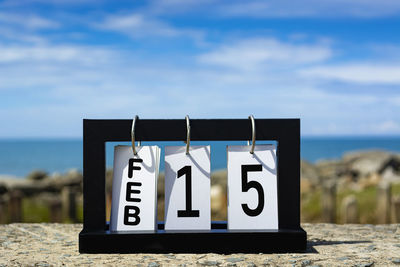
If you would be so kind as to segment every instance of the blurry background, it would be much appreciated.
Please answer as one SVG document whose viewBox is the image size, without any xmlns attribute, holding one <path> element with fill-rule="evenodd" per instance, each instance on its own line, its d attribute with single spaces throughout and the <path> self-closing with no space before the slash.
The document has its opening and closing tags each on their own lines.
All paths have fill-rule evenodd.
<svg viewBox="0 0 400 267">
<path fill-rule="evenodd" d="M 304 0 L 300 1 L 191 1 L 175 0 L 145 1 L 5 0 L 0 3 L 0 222 L 25 221 L 79 222 L 82 218 L 81 172 L 82 168 L 82 118 L 132 118 L 137 114 L 142 118 L 183 118 L 187 113 L 192 118 L 247 118 L 251 113 L 257 118 L 301 118 L 302 146 L 302 221 L 379 223 L 400 222 L 400 80 L 400 2 L 391 0 L 373 1 Z M 226 164 L 225 145 L 234 143 L 212 143 L 213 188 L 212 193 L 213 219 L 224 219 L 226 215 Z M 113 142 L 107 148 L 108 177 L 111 177 Z M 162 176 L 159 185 L 159 220 L 163 217 Z M 162 147 L 171 143 L 155 143 Z"/>
</svg>

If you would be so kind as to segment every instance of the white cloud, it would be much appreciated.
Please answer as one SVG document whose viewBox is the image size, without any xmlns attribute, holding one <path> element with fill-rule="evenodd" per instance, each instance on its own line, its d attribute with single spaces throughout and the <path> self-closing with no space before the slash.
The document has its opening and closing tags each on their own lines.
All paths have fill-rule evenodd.
<svg viewBox="0 0 400 267">
<path fill-rule="evenodd" d="M 399 105 L 389 101 L 384 95 L 364 94 L 349 98 L 348 92 L 323 91 L 315 77 L 297 74 L 304 69 L 310 70 L 333 58 L 335 54 L 328 43 L 322 42 L 304 43 L 308 40 L 283 41 L 271 38 L 258 38 L 225 42 L 205 47 L 200 50 L 190 50 L 172 55 L 165 51 L 161 57 L 149 53 L 136 56 L 136 51 L 124 50 L 114 46 L 104 47 L 97 45 L 55 45 L 50 41 L 33 45 L 29 44 L 0 44 L 0 122 L 11 125 L 0 132 L 1 137 L 26 134 L 23 128 L 29 128 L 30 136 L 81 136 L 81 118 L 131 118 L 133 114 L 138 114 L 143 118 L 183 118 L 187 113 L 193 118 L 245 118 L 250 114 L 260 117 L 302 117 L 303 133 L 360 134 L 371 131 L 371 127 L 358 128 L 358 125 L 372 125 L 383 118 L 397 122 L 394 113 L 399 109 Z M 158 21 L 149 20 L 142 16 L 107 17 L 106 24 L 114 30 L 134 34 L 157 34 L 151 36 L 178 37 L 184 35 L 180 30 Z M 393 132 L 397 129 L 388 124 L 386 131 Z M 152 27 L 158 28 L 159 32 L 151 32 Z M 381 133 L 386 133 L 382 127 Z"/>
<path fill-rule="evenodd" d="M 59 27 L 60 25 L 58 22 L 39 16 L 35 14 L 28 14 L 12 13 L 8 13 L 0 12 L 0 21 L 4 24 L 18 26 L 28 29 L 54 29 Z"/>
<path fill-rule="evenodd" d="M 344 17 L 369 18 L 391 16 L 397 16 L 400 12 L 400 2 L 397 0 L 305 0 L 249 0 L 245 1 L 241 0 L 154 0 L 147 1 L 145 6 L 139 9 L 149 14 L 164 14 L 168 15 L 175 14 L 193 14 L 193 13 L 210 16 L 243 17 L 272 18 L 309 18 Z M 90 4 L 100 6 L 104 6 L 109 1 L 97 0 L 20 0 L 6 0 L 0 3 L 0 6 L 7 8 L 13 7 L 26 8 L 36 4 L 44 4 L 50 6 L 64 7 L 65 6 L 80 6 Z"/>
<path fill-rule="evenodd" d="M 295 1 L 291 0 L 250 0 L 246 1 L 238 0 L 207 0 L 201 1 L 171 0 L 157 0 L 153 1 L 150 9 L 155 13 L 160 14 L 183 13 L 187 14 L 191 12 L 210 14 L 216 14 L 223 17 L 245 17 L 268 18 L 307 18 L 346 17 L 367 18 L 376 17 L 395 16 L 400 13 L 400 2 L 397 0 L 382 0 L 378 1 L 374 0 L 300 0 Z"/>
<path fill-rule="evenodd" d="M 352 83 L 369 84 L 400 84 L 400 65 L 383 64 L 361 63 L 353 63 L 355 64 L 346 63 L 346 64 L 331 66 L 322 66 L 314 67 L 302 70 L 299 71 L 300 75 L 310 78 L 315 79 L 323 79 L 339 81 Z"/>
<path fill-rule="evenodd" d="M 259 0 L 256 0 L 249 3 L 238 1 L 231 5 L 227 5 L 225 9 L 221 10 L 221 14 L 225 14 L 228 16 L 246 16 L 263 17 L 267 18 L 272 17 L 283 17 L 287 18 L 294 17 L 351 17 L 375 17 L 395 15 L 400 13 L 400 5 L 399 1 L 393 0 L 383 0 L 379 1 L 369 0 L 354 0 L 350 1 L 344 0 L 327 0 L 323 1 L 319 0 L 304 0 L 300 1 L 282 0 L 263 1 Z"/>
<path fill-rule="evenodd" d="M 93 4 L 101 4 L 107 1 L 102 0 L 17 0 L 19 1 L 11 0 L 4 0 L 0 3 L 0 7 L 25 7 L 25 8 L 32 5 L 43 4 L 52 6 L 72 6 L 77 5 L 77 6 L 90 3 Z"/>
<path fill-rule="evenodd" d="M 151 17 L 135 13 L 130 14 L 121 15 L 111 15 L 106 17 L 104 21 L 96 25 L 97 28 L 108 30 L 120 32 L 133 38 L 149 37 L 187 37 L 192 38 L 198 41 L 202 41 L 203 33 L 197 30 L 176 28 L 166 23 Z"/>
<path fill-rule="evenodd" d="M 37 44 L 46 42 L 46 38 L 43 37 L 43 36 L 24 31 L 18 31 L 9 27 L 0 26 L 0 36 L 1 36 L 3 40 L 10 40 L 14 42 L 16 42 L 15 41 L 27 44 L 25 43 L 32 43 Z"/>
<path fill-rule="evenodd" d="M 319 62 L 329 59 L 332 55 L 332 50 L 325 45 L 315 44 L 317 45 L 297 45 L 289 43 L 285 43 L 274 39 L 253 39 L 251 40 L 240 41 L 230 45 L 225 45 L 213 51 L 204 54 L 198 57 L 199 62 L 208 64 L 215 65 L 237 69 L 256 69 L 267 65 L 268 67 L 277 68 L 277 69 L 283 65 L 295 66 L 299 64 L 305 64 Z"/>
<path fill-rule="evenodd" d="M 62 26 L 59 22 L 36 14 L 11 11 L 9 12 L 0 11 L 0 44 L 6 42 L 10 42 L 24 44 L 30 43 L 31 44 L 45 44 L 48 40 L 48 35 L 41 34 L 42 29 L 49 32 L 49 30 L 57 30 Z"/>
<path fill-rule="evenodd" d="M 371 127 L 373 132 L 381 134 L 384 133 L 386 134 L 395 133 L 397 134 L 400 133 L 400 125 L 399 123 L 394 121 L 395 120 L 385 120 Z"/>
<path fill-rule="evenodd" d="M 398 107 L 400 107 L 400 95 L 393 97 L 390 98 L 390 103 Z"/>
<path fill-rule="evenodd" d="M 91 64 L 96 63 L 103 63 L 115 55 L 111 51 L 99 48 L 80 46 L 52 46 L 48 45 L 32 46 L 12 46 L 0 45 L 0 63 L 8 63 L 27 62 L 31 63 L 48 61 L 55 62 L 70 62 Z"/>
<path fill-rule="evenodd" d="M 258 117 L 301 117 L 303 134 L 355 134 L 372 133 L 371 127 L 360 127 L 360 125 L 371 125 L 385 117 L 395 121 L 393 105 L 378 96 L 376 102 L 371 102 L 372 97 L 365 96 L 349 98 L 348 94 L 339 94 L 322 91 L 303 80 L 296 79 L 292 71 L 287 71 L 271 77 L 260 74 L 255 71 L 223 69 L 204 69 L 200 65 L 180 66 L 174 61 L 162 64 L 155 59 L 134 59 L 130 53 L 120 51 L 121 55 L 109 59 L 105 64 L 91 64 L 89 67 L 81 63 L 76 56 L 64 62 L 43 60 L 16 62 L 0 65 L 0 90 L 6 93 L 0 100 L 0 122 L 13 122 L 0 133 L 2 137 L 27 134 L 22 128 L 29 128 L 29 136 L 81 136 L 81 118 L 131 118 L 133 114 L 138 114 L 143 118 L 183 118 L 187 113 L 193 118 L 246 118 L 250 113 Z M 7 91 L 16 94 L 19 100 L 10 107 L 7 103 Z M 394 131 L 393 127 L 386 127 L 387 131 Z M 386 133 L 382 127 L 380 133 Z M 82 52 L 87 51 L 85 46 Z"/>
<path fill-rule="evenodd" d="M 363 94 L 351 98 L 347 92 L 340 93 L 324 91 L 314 82 L 296 75 L 297 70 L 303 68 L 304 64 L 318 64 L 331 54 L 330 50 L 315 58 L 310 62 L 309 58 L 300 54 L 304 51 L 316 50 L 318 45 L 310 45 L 311 48 L 295 50 L 297 45 L 268 40 L 268 47 L 280 48 L 282 55 L 266 56 L 259 62 L 255 57 L 244 63 L 249 68 L 231 68 L 237 61 L 225 63 L 216 68 L 205 67 L 204 62 L 191 62 L 181 65 L 180 58 L 164 61 L 156 57 L 136 58 L 133 52 L 101 48 L 94 46 L 51 45 L 35 46 L 2 46 L 0 57 L 0 94 L 5 93 L 0 99 L 0 121 L 11 122 L 13 126 L 3 130 L 0 135 L 4 137 L 24 132 L 18 129 L 20 124 L 30 128 L 30 136 L 39 136 L 44 133 L 51 136 L 79 136 L 81 132 L 81 118 L 130 118 L 134 112 L 144 118 L 180 118 L 187 114 L 194 118 L 246 118 L 250 113 L 258 117 L 300 117 L 303 121 L 303 134 L 355 134 L 372 133 L 371 127 L 358 125 L 371 125 L 383 118 L 395 121 L 394 111 L 399 107 L 384 96 Z M 244 56 L 235 54 L 245 49 L 241 41 L 230 46 L 224 45 L 205 54 L 211 54 L 231 46 L 235 53 L 231 52 L 238 60 Z M 285 64 L 292 66 L 269 75 L 254 68 L 253 64 L 259 66 L 270 66 L 271 72 Z M 12 106 L 8 105 L 7 95 L 13 94 L 19 98 Z M 256 50 L 258 46 L 265 48 L 258 42 L 248 42 L 252 44 L 246 51 Z M 395 132 L 395 128 L 386 126 L 387 132 Z M 291 54 L 294 64 L 286 57 L 285 53 Z M 380 131 L 375 128 L 375 133 L 386 133 L 382 127 Z"/>
</svg>

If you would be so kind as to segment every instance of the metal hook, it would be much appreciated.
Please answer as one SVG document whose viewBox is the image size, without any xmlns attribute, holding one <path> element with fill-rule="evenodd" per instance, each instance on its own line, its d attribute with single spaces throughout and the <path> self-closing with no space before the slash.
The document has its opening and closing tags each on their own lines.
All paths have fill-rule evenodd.
<svg viewBox="0 0 400 267">
<path fill-rule="evenodd" d="M 256 133 L 255 120 L 252 114 L 248 117 L 251 121 L 252 127 L 252 144 L 250 152 L 252 155 L 254 152 L 255 145 Z M 248 140 L 248 144 L 249 146 L 249 142 Z"/>
<path fill-rule="evenodd" d="M 135 146 L 135 124 L 138 119 L 139 119 L 138 115 L 136 115 L 133 120 L 132 122 L 131 135 L 132 146 L 132 150 L 135 156 L 136 154 L 137 156 L 137 152 Z M 141 144 L 139 140 L 138 142 L 138 146 L 142 145 Z"/>
<path fill-rule="evenodd" d="M 190 124 L 189 117 L 187 114 L 185 118 L 186 120 L 187 132 L 186 147 L 186 155 L 190 154 L 189 153 L 190 141 Z"/>
</svg>

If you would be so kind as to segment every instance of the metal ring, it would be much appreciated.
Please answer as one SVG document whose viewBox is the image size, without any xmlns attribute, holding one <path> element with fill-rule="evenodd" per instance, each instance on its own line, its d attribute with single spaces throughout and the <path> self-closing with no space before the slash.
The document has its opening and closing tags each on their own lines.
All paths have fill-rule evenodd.
<svg viewBox="0 0 400 267">
<path fill-rule="evenodd" d="M 185 118 L 186 120 L 187 132 L 186 147 L 186 155 L 190 154 L 189 153 L 190 141 L 190 124 L 189 117 L 187 114 Z"/>
<path fill-rule="evenodd" d="M 254 153 L 255 143 L 256 135 L 256 131 L 255 120 L 252 114 L 248 117 L 251 121 L 252 127 L 252 144 L 250 152 L 252 154 Z"/>
<path fill-rule="evenodd" d="M 133 120 L 132 123 L 131 133 L 132 149 L 134 155 L 137 155 L 137 152 L 135 148 L 135 124 L 138 119 L 139 119 L 138 115 L 136 115 Z M 138 143 L 139 147 L 140 145 L 140 140 Z"/>
</svg>

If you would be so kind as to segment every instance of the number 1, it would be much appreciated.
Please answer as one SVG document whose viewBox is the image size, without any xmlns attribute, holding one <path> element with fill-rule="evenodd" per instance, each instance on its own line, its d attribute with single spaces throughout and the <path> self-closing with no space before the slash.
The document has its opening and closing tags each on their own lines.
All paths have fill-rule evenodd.
<svg viewBox="0 0 400 267">
<path fill-rule="evenodd" d="M 177 174 L 177 178 L 182 177 L 184 174 L 186 178 L 186 189 L 185 187 L 186 194 L 185 192 L 186 198 L 186 209 L 184 210 L 178 210 L 177 212 L 177 216 L 180 217 L 199 217 L 199 210 L 192 210 L 192 191 L 191 166 L 186 166 L 178 170 Z"/>
</svg>

